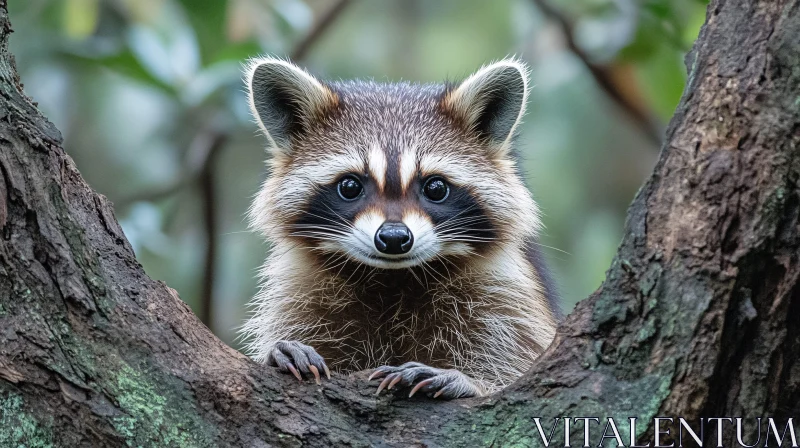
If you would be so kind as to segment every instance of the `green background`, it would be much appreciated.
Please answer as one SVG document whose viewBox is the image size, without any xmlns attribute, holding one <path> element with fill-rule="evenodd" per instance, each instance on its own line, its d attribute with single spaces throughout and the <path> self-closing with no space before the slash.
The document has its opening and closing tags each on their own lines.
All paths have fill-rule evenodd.
<svg viewBox="0 0 800 448">
<path fill-rule="evenodd" d="M 269 247 L 246 228 L 244 212 L 265 175 L 263 142 L 248 114 L 241 78 L 241 62 L 248 57 L 265 53 L 289 56 L 335 1 L 289 0 L 11 0 L 9 7 L 14 30 L 11 43 L 26 91 L 63 133 L 65 147 L 90 185 L 116 203 L 116 214 L 148 275 L 167 282 L 197 311 L 202 293 L 208 238 L 203 219 L 204 197 L 194 174 L 202 158 L 201 136 L 212 133 L 228 136 L 213 161 L 216 246 L 211 328 L 225 341 L 236 346 L 236 330 L 248 312 L 245 305 L 255 291 L 255 274 Z M 566 311 L 598 287 L 619 242 L 626 208 L 654 164 L 660 146 L 645 129 L 661 136 L 686 83 L 683 59 L 705 18 L 705 0 L 553 0 L 547 3 L 570 28 L 567 35 L 555 19 L 531 0 L 363 0 L 351 2 L 314 44 L 300 64 L 323 78 L 431 81 L 462 78 L 487 62 L 514 54 L 531 64 L 533 89 L 519 144 L 526 180 L 543 211 L 546 230 L 541 240 L 561 289 Z M 602 72 L 624 104 L 649 118 L 644 128 L 598 83 L 589 66 Z"/>
</svg>

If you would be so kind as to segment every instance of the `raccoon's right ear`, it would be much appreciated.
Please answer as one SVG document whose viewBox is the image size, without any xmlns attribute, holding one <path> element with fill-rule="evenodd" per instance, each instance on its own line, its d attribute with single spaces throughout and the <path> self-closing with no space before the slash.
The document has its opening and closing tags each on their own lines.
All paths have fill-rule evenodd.
<svg viewBox="0 0 800 448">
<path fill-rule="evenodd" d="M 507 153 L 516 129 L 521 122 L 525 112 L 528 93 L 528 67 L 517 58 L 508 58 L 485 66 L 445 94 L 442 104 L 443 108 L 467 127 L 470 131 L 475 132 L 489 141 L 495 156 L 503 156 Z"/>
<path fill-rule="evenodd" d="M 246 69 L 246 81 L 248 88 L 248 98 L 251 112 L 268 139 L 272 151 L 286 153 L 290 153 L 292 137 L 299 135 L 308 127 L 314 118 L 322 114 L 337 103 L 337 95 L 304 70 L 285 60 L 267 57 L 250 59 Z"/>
</svg>

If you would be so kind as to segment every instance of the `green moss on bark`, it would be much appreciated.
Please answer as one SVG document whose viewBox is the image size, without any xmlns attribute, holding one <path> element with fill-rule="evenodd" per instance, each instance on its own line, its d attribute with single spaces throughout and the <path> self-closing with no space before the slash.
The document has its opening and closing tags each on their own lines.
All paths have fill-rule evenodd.
<svg viewBox="0 0 800 448">
<path fill-rule="evenodd" d="M 214 446 L 215 435 L 210 426 L 195 417 L 199 412 L 195 409 L 183 409 L 177 404 L 190 402 L 182 397 L 175 397 L 167 387 L 160 387 L 139 370 L 135 370 L 123 363 L 116 374 L 116 383 L 108 386 L 112 389 L 120 410 L 127 414 L 112 419 L 112 425 L 125 440 L 129 447 L 157 443 L 161 446 L 192 447 Z"/>
<path fill-rule="evenodd" d="M 53 447 L 53 435 L 49 424 L 40 421 L 24 409 L 22 396 L 11 392 L 0 389 L 0 447 L 15 447 L 38 448 Z"/>
</svg>

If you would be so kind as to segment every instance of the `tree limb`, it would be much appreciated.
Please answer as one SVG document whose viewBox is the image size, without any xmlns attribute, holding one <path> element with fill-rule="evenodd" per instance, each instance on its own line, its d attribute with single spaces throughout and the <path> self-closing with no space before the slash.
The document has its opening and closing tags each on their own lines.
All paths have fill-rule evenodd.
<svg viewBox="0 0 800 448">
<path fill-rule="evenodd" d="M 577 43 L 574 38 L 573 25 L 570 19 L 555 8 L 546 0 L 531 0 L 545 16 L 558 25 L 565 39 L 568 49 L 583 63 L 598 86 L 631 120 L 634 124 L 656 147 L 660 147 L 662 143 L 662 131 L 655 126 L 652 118 L 619 89 L 607 67 L 594 63 L 591 58 Z"/>
</svg>

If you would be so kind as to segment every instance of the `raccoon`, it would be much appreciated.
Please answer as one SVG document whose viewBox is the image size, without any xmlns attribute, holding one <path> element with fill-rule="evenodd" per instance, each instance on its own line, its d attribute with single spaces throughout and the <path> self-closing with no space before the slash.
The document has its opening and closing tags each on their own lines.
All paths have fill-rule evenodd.
<svg viewBox="0 0 800 448">
<path fill-rule="evenodd" d="M 330 379 L 330 368 L 344 373 L 375 368 L 369 379 L 381 379 L 377 392 L 395 387 L 410 388 L 409 397 L 418 392 L 441 398 L 479 396 L 501 389 L 524 373 L 553 340 L 559 315 L 556 291 L 541 257 L 537 236 L 542 227 L 539 210 L 521 177 L 514 150 L 515 135 L 525 111 L 529 87 L 527 66 L 513 57 L 486 65 L 461 82 L 428 85 L 366 81 L 322 81 L 287 60 L 266 57 L 250 60 L 245 73 L 250 110 L 267 141 L 269 174 L 249 211 L 249 224 L 270 242 L 270 252 L 260 272 L 261 287 L 251 304 L 253 312 L 241 330 L 249 355 L 302 379 L 301 374 L 321 382 L 321 371 Z"/>
</svg>

